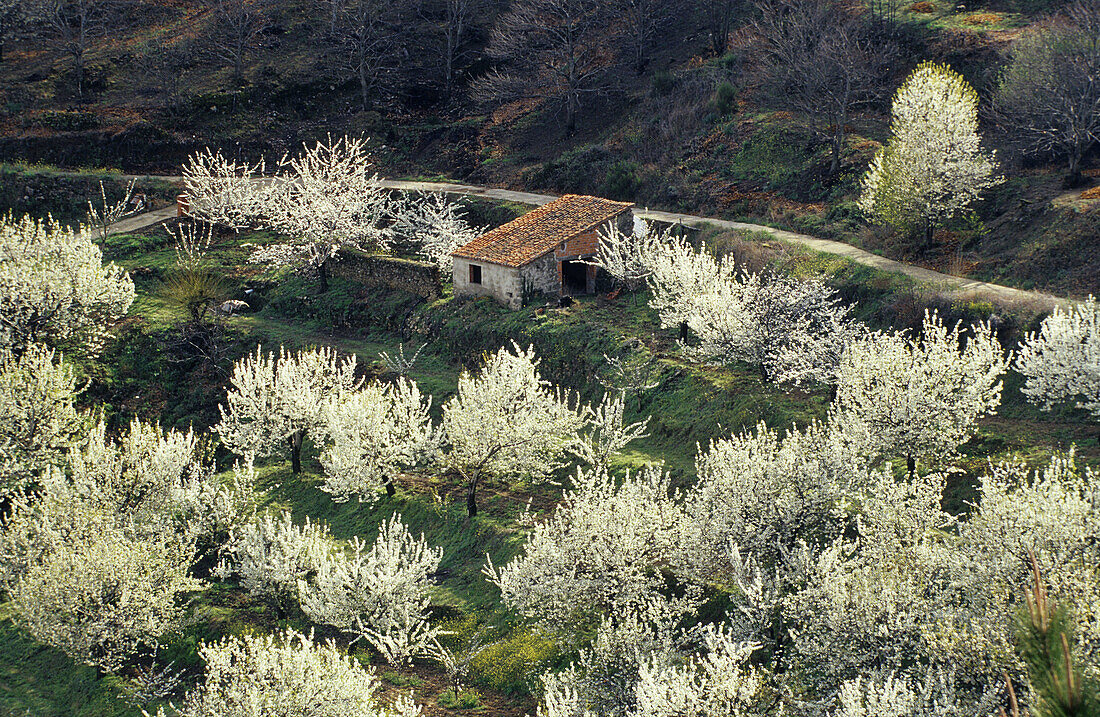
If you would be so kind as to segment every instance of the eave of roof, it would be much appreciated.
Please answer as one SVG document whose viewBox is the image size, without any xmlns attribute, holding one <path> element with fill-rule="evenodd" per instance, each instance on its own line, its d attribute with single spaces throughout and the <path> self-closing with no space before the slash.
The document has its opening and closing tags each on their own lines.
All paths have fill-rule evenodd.
<svg viewBox="0 0 1100 717">
<path fill-rule="evenodd" d="M 548 253 L 564 241 L 601 225 L 630 209 L 634 204 L 581 195 L 567 195 L 536 208 L 518 218 L 479 237 L 458 248 L 452 253 L 452 257 L 476 260 L 512 267 L 523 266 Z"/>
</svg>

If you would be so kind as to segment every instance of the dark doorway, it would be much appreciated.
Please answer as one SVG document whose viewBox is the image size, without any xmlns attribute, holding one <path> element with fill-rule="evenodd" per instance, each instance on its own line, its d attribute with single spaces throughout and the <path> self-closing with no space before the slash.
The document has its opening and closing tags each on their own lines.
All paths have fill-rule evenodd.
<svg viewBox="0 0 1100 717">
<path fill-rule="evenodd" d="M 588 265 L 579 261 L 564 261 L 562 264 L 562 293 L 566 295 L 586 294 L 588 290 Z"/>
</svg>

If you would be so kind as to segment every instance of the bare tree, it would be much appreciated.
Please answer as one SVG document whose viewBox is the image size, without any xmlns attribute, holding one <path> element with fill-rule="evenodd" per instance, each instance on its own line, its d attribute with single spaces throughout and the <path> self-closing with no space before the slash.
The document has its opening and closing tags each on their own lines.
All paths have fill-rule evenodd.
<svg viewBox="0 0 1100 717">
<path fill-rule="evenodd" d="M 457 64 L 461 61 L 467 51 L 468 36 L 471 24 L 485 9 L 486 0 L 443 0 L 445 14 L 442 23 L 442 64 L 444 89 L 446 96 L 450 96 L 453 90 Z"/>
<path fill-rule="evenodd" d="M 183 101 L 185 85 L 182 81 L 181 73 L 195 61 L 195 53 L 192 43 L 186 38 L 173 44 L 165 46 L 161 43 L 150 43 L 135 59 L 137 73 L 142 79 L 141 93 L 160 102 L 169 110 L 176 110 Z"/>
<path fill-rule="evenodd" d="M 880 99 L 886 91 L 890 67 L 899 54 L 896 47 L 884 34 L 876 32 L 873 23 L 878 21 L 854 14 L 833 0 L 758 0 L 759 14 L 753 25 L 758 42 L 761 85 L 768 90 L 774 103 L 799 114 L 816 136 L 829 143 L 831 150 L 830 175 L 838 171 L 846 134 L 846 126 L 854 110 Z"/>
<path fill-rule="evenodd" d="M 497 22 L 489 47 L 490 56 L 507 64 L 507 71 L 494 70 L 471 85 L 475 96 L 482 101 L 507 101 L 524 97 L 559 100 L 565 107 L 567 132 L 575 129 L 583 98 L 608 91 L 610 71 L 615 59 L 608 49 L 608 5 L 598 0 L 518 0 Z"/>
<path fill-rule="evenodd" d="M 239 85 L 244 82 L 244 68 L 259 42 L 263 34 L 272 25 L 268 15 L 265 0 L 212 0 L 210 29 L 206 36 L 210 55 L 229 66 L 232 70 L 234 82 Z"/>
<path fill-rule="evenodd" d="M 645 69 L 650 59 L 650 50 L 659 31 L 670 19 L 676 8 L 676 2 L 668 0 L 614 0 L 613 5 L 622 22 L 621 43 L 635 71 L 640 75 Z"/>
<path fill-rule="evenodd" d="M 83 98 L 85 87 L 86 53 L 92 40 L 107 33 L 114 8 L 114 0 L 38 0 L 35 14 L 54 38 L 58 40 L 65 54 L 69 56 L 72 64 L 73 78 L 78 97 Z"/>
<path fill-rule="evenodd" d="M 730 34 L 733 28 L 733 23 L 739 0 L 695 0 L 705 16 L 706 25 L 711 41 L 711 49 L 715 56 L 724 55 L 728 47 Z"/>
<path fill-rule="evenodd" d="M 1079 0 L 1062 14 L 1051 19 L 1013 44 L 1009 52 L 1009 59 L 994 100 L 994 111 L 1007 136 L 1024 151 L 1034 153 L 1049 152 L 1064 156 L 1067 162 L 1067 186 L 1076 186 L 1082 182 L 1081 160 L 1100 139 L 1100 0 Z"/>
<path fill-rule="evenodd" d="M 399 0 L 343 0 L 343 6 L 334 29 L 335 52 L 332 58 L 335 68 L 346 77 L 355 79 L 359 83 L 362 107 L 367 110 L 372 97 L 386 82 L 387 78 L 399 69 L 401 61 L 409 52 L 402 41 L 407 27 L 404 22 L 407 6 Z"/>
</svg>

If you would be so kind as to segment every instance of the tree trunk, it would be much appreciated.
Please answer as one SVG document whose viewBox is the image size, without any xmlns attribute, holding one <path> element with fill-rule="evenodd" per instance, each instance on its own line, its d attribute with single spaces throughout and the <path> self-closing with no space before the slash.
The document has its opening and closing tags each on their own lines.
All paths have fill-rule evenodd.
<svg viewBox="0 0 1100 717">
<path fill-rule="evenodd" d="M 925 219 L 923 252 L 927 252 L 933 247 L 934 239 L 935 223 L 931 218 Z"/>
<path fill-rule="evenodd" d="M 392 476 L 387 476 L 384 484 L 386 493 L 388 497 L 392 498 L 396 495 L 395 483 Z"/>
<path fill-rule="evenodd" d="M 1081 185 L 1083 179 L 1081 167 L 1081 152 L 1079 147 L 1074 147 L 1069 154 L 1069 159 L 1068 174 L 1065 181 L 1066 188 L 1073 188 Z"/>
<path fill-rule="evenodd" d="M 679 325 L 680 341 L 686 342 L 688 337 L 688 323 L 685 321 L 681 321 Z"/>
<path fill-rule="evenodd" d="M 906 461 L 907 459 L 907 467 L 909 479 L 912 481 L 915 476 L 916 463 L 915 459 L 912 455 L 908 455 Z"/>
<path fill-rule="evenodd" d="M 476 496 L 478 480 L 474 480 L 469 482 L 467 489 L 466 504 L 468 517 L 473 518 L 477 516 L 478 510 L 476 500 Z"/>
<path fill-rule="evenodd" d="M 297 475 L 301 473 L 301 451 L 303 440 L 303 435 L 301 431 L 297 431 L 288 438 L 291 454 L 292 472 Z"/>
<path fill-rule="evenodd" d="M 329 292 L 329 281 L 327 263 L 328 260 L 324 260 L 318 265 L 319 285 L 319 292 L 322 294 Z"/>
</svg>

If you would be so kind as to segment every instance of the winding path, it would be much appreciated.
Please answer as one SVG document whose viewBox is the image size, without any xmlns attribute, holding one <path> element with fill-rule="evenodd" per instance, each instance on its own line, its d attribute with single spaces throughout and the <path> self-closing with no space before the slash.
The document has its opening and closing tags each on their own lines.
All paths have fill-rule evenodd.
<svg viewBox="0 0 1100 717">
<path fill-rule="evenodd" d="M 1000 305 L 1029 303 L 1043 309 L 1048 309 L 1063 300 L 1047 293 L 1023 290 L 987 282 L 949 275 L 929 269 L 885 258 L 848 244 L 757 224 L 662 211 L 636 210 L 635 215 L 644 219 L 696 228 L 711 226 L 725 229 L 767 233 L 779 240 L 790 242 L 818 252 L 844 257 L 854 262 L 886 272 L 902 274 L 942 292 L 961 298 L 988 300 Z M 558 196 L 452 183 L 394 180 L 382 180 L 383 187 L 410 191 L 437 192 L 538 206 L 556 200 Z M 132 232 L 166 220 L 176 215 L 176 207 L 169 207 L 129 218 L 114 225 L 110 233 Z M 182 181 L 182 177 L 123 175 L 123 179 L 157 179 L 169 181 Z"/>
</svg>

